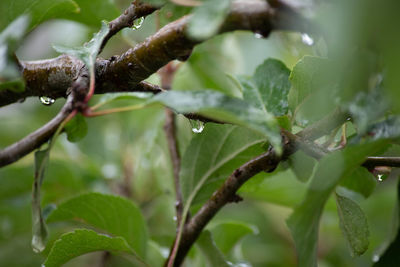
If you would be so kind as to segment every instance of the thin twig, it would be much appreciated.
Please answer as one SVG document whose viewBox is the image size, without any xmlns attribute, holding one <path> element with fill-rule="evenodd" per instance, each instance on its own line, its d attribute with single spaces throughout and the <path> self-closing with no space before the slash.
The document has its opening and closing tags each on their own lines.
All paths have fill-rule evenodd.
<svg viewBox="0 0 400 267">
<path fill-rule="evenodd" d="M 68 116 L 72 112 L 73 108 L 73 100 L 72 96 L 67 99 L 65 104 L 59 113 L 51 120 L 43 126 L 34 132 L 17 142 L 1 150 L 0 151 L 0 167 L 10 164 L 18 160 L 40 146 L 51 138 L 51 137 L 56 131 L 58 127 Z"/>
<path fill-rule="evenodd" d="M 125 28 L 131 27 L 136 19 L 149 15 L 159 8 L 145 3 L 141 3 L 140 1 L 136 0 L 131 3 L 131 4 L 120 16 L 113 20 L 109 24 L 109 31 L 103 40 L 99 53 L 99 55 L 110 38 L 120 31 Z"/>
<path fill-rule="evenodd" d="M 400 157 L 368 157 L 366 161 L 363 164 L 364 167 L 371 168 L 379 166 L 396 167 L 400 167 Z"/>
<path fill-rule="evenodd" d="M 178 143 L 176 133 L 176 116 L 174 112 L 167 107 L 165 110 L 165 120 L 164 129 L 168 143 L 168 147 L 172 163 L 173 169 L 174 183 L 176 198 L 175 209 L 176 207 L 177 226 L 179 230 L 179 223 L 181 222 L 183 210 L 183 200 L 180 183 L 179 175 L 181 164 L 181 158 L 179 152 Z M 178 67 L 173 63 L 175 62 L 171 62 L 158 71 L 161 78 L 161 87 L 167 90 L 170 90 L 172 85 L 173 80 Z"/>
<path fill-rule="evenodd" d="M 60 126 L 67 118 L 71 118 L 71 114 L 75 115 L 75 113 L 81 109 L 81 103 L 85 97 L 87 88 L 89 85 L 89 80 L 85 68 L 82 67 L 81 74 L 72 85 L 72 92 L 64 105 L 58 114 L 51 120 L 39 129 L 13 144 L 1 150 L 0 151 L 0 167 L 13 163 L 39 147 L 50 139 Z"/>
</svg>

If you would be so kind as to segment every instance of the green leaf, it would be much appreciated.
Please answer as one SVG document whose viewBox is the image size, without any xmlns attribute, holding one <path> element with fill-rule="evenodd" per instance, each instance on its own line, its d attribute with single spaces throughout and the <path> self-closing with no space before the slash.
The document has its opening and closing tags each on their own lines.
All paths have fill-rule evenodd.
<svg viewBox="0 0 400 267">
<path fill-rule="evenodd" d="M 84 254 L 96 251 L 108 251 L 116 253 L 127 253 L 136 256 L 134 251 L 128 244 L 124 238 L 120 237 L 110 237 L 103 234 L 99 234 L 92 230 L 82 229 L 78 229 L 76 230 L 62 235 L 54 244 L 44 264 L 47 267 L 57 267 L 66 263 L 70 260 Z M 143 263 L 140 265 L 145 266 L 145 264 L 137 257 L 137 261 Z"/>
<path fill-rule="evenodd" d="M 303 182 L 307 182 L 313 173 L 314 169 L 315 166 L 317 161 L 314 159 L 310 157 L 303 152 L 302 151 L 298 151 L 289 157 L 289 163 L 292 169 L 292 170 L 298 179 L 298 180 Z"/>
<path fill-rule="evenodd" d="M 190 19 L 188 27 L 188 33 L 190 37 L 196 40 L 202 40 L 207 39 L 211 37 L 217 33 L 225 19 L 228 14 L 230 5 L 230 0 L 220 0 L 216 1 L 210 0 L 206 0 L 202 5 L 194 9 L 194 13 Z"/>
<path fill-rule="evenodd" d="M 305 56 L 297 62 L 292 71 L 289 78 L 292 85 L 293 86 L 289 94 L 289 103 L 290 109 L 294 112 L 298 105 L 302 103 L 307 97 L 315 91 L 320 89 L 320 87 L 325 85 L 326 81 L 326 76 L 324 72 L 328 60 L 323 58 L 312 56 Z"/>
<path fill-rule="evenodd" d="M 110 21 L 119 16 L 120 12 L 113 1 L 95 0 L 88 1 L 86 0 L 10 0 L 2 0 L 0 3 L 0 29 L 5 28 L 9 23 L 22 14 L 30 14 L 31 18 L 32 18 L 29 29 L 31 29 L 43 22 L 52 19 L 66 19 L 80 22 L 89 26 L 98 27 L 103 19 Z"/>
<path fill-rule="evenodd" d="M 369 232 L 367 219 L 365 215 L 357 203 L 348 198 L 343 196 L 337 195 L 336 196 L 337 209 L 340 221 L 340 225 L 342 232 L 346 239 L 350 247 L 352 257 L 353 256 L 359 256 L 363 254 L 368 248 L 369 244 Z"/>
<path fill-rule="evenodd" d="M 207 124 L 203 132 L 193 137 L 182 159 L 180 175 L 181 184 L 183 197 L 185 201 L 185 205 L 192 205 L 208 199 L 218 186 L 239 166 L 256 155 L 262 153 L 261 146 L 251 149 L 254 145 L 264 143 L 263 137 L 240 127 L 229 125 Z M 250 149 L 250 154 L 244 153 L 249 149 Z"/>
<path fill-rule="evenodd" d="M 49 154 L 50 148 L 42 150 L 35 151 L 35 173 L 33 186 L 32 199 L 32 242 L 31 242 L 33 250 L 37 253 L 41 252 L 45 249 L 47 236 L 47 227 L 44 220 L 41 208 L 41 196 L 40 198 L 41 187 L 49 160 Z"/>
<path fill-rule="evenodd" d="M 196 243 L 207 259 L 209 264 L 209 266 L 216 266 L 227 267 L 231 266 L 225 259 L 223 254 L 222 253 L 218 248 L 212 238 L 210 231 L 206 230 L 204 230 L 200 235 Z"/>
<path fill-rule="evenodd" d="M 18 92 L 24 91 L 25 83 L 23 79 L 14 55 L 14 53 L 17 48 L 19 43 L 24 36 L 28 26 L 29 22 L 29 16 L 25 15 L 19 17 L 15 20 L 5 29 L 0 33 L 0 91 L 5 89 Z"/>
<path fill-rule="evenodd" d="M 242 100 L 237 98 L 227 96 L 218 92 L 207 90 L 203 90 L 201 91 L 170 91 L 159 94 L 154 97 L 152 102 L 159 102 L 175 110 L 180 113 L 189 113 L 193 112 L 198 113 L 212 119 L 237 124 L 246 127 L 264 135 L 275 148 L 278 153 L 282 152 L 281 143 L 281 139 L 277 122 L 275 118 L 270 114 L 266 113 Z"/>
<path fill-rule="evenodd" d="M 289 76 L 290 72 L 288 68 L 280 61 L 275 59 L 267 59 L 264 63 L 258 66 L 252 79 L 247 81 L 241 80 L 243 88 L 243 95 L 245 100 L 267 113 L 269 112 L 277 116 L 281 116 L 286 114 L 288 110 L 288 101 L 287 96 L 289 92 L 290 88 Z"/>
<path fill-rule="evenodd" d="M 65 17 L 67 15 L 80 12 L 80 8 L 76 2 L 72 0 L 2 0 L 0 3 L 0 29 L 3 29 L 15 19 L 23 14 L 29 14 L 31 18 L 29 26 L 30 30 L 31 29 L 39 24 L 44 21 L 54 18 L 58 18 L 61 16 Z"/>
<path fill-rule="evenodd" d="M 212 232 L 214 240 L 218 248 L 226 255 L 230 252 L 237 243 L 245 236 L 249 234 L 257 234 L 258 230 L 255 226 L 245 223 L 241 222 L 237 222 L 231 221 L 233 222 L 222 222 L 212 226 L 210 226 L 210 231 Z"/>
<path fill-rule="evenodd" d="M 377 183 L 376 179 L 373 174 L 363 167 L 359 167 L 352 173 L 348 177 L 344 177 L 340 183 L 340 185 L 360 194 L 367 198 L 371 195 L 375 188 Z"/>
<path fill-rule="evenodd" d="M 144 259 L 148 236 L 145 222 L 139 208 L 130 201 L 121 197 L 96 193 L 88 193 L 70 199 L 62 203 L 51 213 L 47 219 L 48 223 L 59 221 L 72 220 L 76 220 L 106 231 L 112 235 L 124 237 L 128 244 Z"/>
<path fill-rule="evenodd" d="M 75 21 L 80 22 L 89 26 L 98 28 L 103 20 L 110 21 L 114 19 L 120 15 L 120 9 L 116 6 L 115 1 L 93 0 L 87 1 L 89 0 L 74 0 L 78 9 L 78 12 L 74 12 L 64 13 L 61 14 L 57 17 Z"/>
<path fill-rule="evenodd" d="M 325 204 L 331 193 L 342 178 L 350 175 L 356 168 L 360 166 L 367 156 L 372 155 L 387 145 L 387 141 L 382 141 L 347 147 L 342 151 L 338 151 L 328 155 L 321 160 L 313 177 L 311 183 L 304 200 L 294 211 L 287 221 L 287 223 L 291 231 L 296 247 L 298 255 L 298 262 L 300 267 L 307 266 L 316 266 L 317 258 L 317 248 L 319 221 Z"/>
<path fill-rule="evenodd" d="M 307 125 L 320 119 L 335 108 L 336 88 L 339 82 L 337 77 L 335 79 L 335 73 L 332 69 L 332 63 L 327 59 L 310 56 L 305 56 L 295 65 L 290 75 L 290 80 L 292 87 L 288 95 L 289 103 L 289 107 L 293 114 L 297 122 L 301 125 Z"/>
<path fill-rule="evenodd" d="M 149 99 L 155 95 L 153 93 L 141 92 L 122 92 L 120 93 L 110 93 L 102 95 L 102 96 L 96 104 L 96 106 L 102 106 L 109 103 L 114 101 L 127 99 L 128 100 L 142 100 Z"/>
<path fill-rule="evenodd" d="M 262 201 L 292 208 L 300 203 L 307 190 L 306 184 L 301 182 L 296 178 L 290 168 L 285 171 L 275 172 L 273 174 L 261 173 L 258 174 L 248 181 L 239 189 L 238 194 L 244 198 L 254 199 L 258 201 Z"/>
<path fill-rule="evenodd" d="M 107 22 L 103 21 L 100 31 L 96 33 L 90 41 L 86 43 L 81 47 L 75 47 L 75 48 L 56 45 L 52 46 L 57 52 L 70 55 L 76 57 L 84 62 L 91 73 L 93 72 L 94 68 L 95 61 L 104 38 L 109 33 L 109 28 Z"/>
<path fill-rule="evenodd" d="M 65 130 L 67 135 L 67 139 L 71 142 L 76 142 L 82 139 L 86 136 L 88 129 L 86 121 L 82 114 L 78 113 L 80 114 L 75 115 L 74 118 L 65 125 L 64 130 Z"/>
</svg>

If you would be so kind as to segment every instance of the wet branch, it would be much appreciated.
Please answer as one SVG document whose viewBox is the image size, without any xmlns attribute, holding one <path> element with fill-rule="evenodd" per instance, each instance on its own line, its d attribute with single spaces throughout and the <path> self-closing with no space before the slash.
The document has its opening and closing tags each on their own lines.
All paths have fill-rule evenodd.
<svg viewBox="0 0 400 267">
<path fill-rule="evenodd" d="M 119 17 L 113 20 L 109 24 L 109 29 L 110 29 L 108 33 L 103 40 L 99 53 L 99 55 L 110 38 L 123 29 L 126 28 L 132 27 L 135 20 L 139 18 L 144 17 L 154 12 L 158 8 L 148 4 L 142 2 L 137 0 L 134 0 L 131 4 Z"/>
<path fill-rule="evenodd" d="M 113 92 L 144 91 L 147 89 L 140 83 L 172 60 L 186 60 L 196 45 L 207 40 L 195 41 L 188 37 L 186 29 L 190 16 L 186 16 L 166 25 L 153 35 L 149 37 L 143 42 L 119 56 L 114 56 L 108 59 L 97 59 L 96 64 L 96 94 Z M 21 99 L 32 96 L 47 96 L 52 98 L 67 97 L 69 85 L 73 82 L 82 66 L 82 62 L 70 56 L 63 55 L 53 59 L 21 62 L 22 70 L 26 85 L 25 92 L 15 92 L 8 90 L 0 90 L 0 106 L 14 103 Z M 288 7 L 283 6 L 271 7 L 266 1 L 250 0 L 237 0 L 232 3 L 232 9 L 220 29 L 219 34 L 237 30 L 245 30 L 259 33 L 266 37 L 274 30 L 289 30 L 307 32 L 311 29 L 304 19 Z M 116 26 L 112 33 L 130 24 L 130 19 L 139 16 L 131 5 L 126 13 L 111 23 Z M 155 10 L 142 6 L 138 6 L 143 8 L 140 15 L 144 15 Z"/>
<path fill-rule="evenodd" d="M 61 123 L 73 112 L 80 109 L 81 102 L 86 95 L 87 89 L 89 85 L 89 78 L 85 68 L 82 67 L 81 74 L 71 86 L 71 93 L 66 102 L 58 114 L 51 120 L 39 129 L 17 142 L 1 150 L 0 151 L 0 167 L 13 163 L 39 147 L 50 139 L 56 131 Z"/>
<path fill-rule="evenodd" d="M 175 256 L 174 266 L 180 266 L 192 246 L 204 228 L 222 207 L 231 202 L 235 198 L 237 190 L 247 181 L 255 175 L 262 171 L 271 172 L 275 170 L 280 162 L 287 159 L 291 155 L 300 149 L 314 158 L 319 159 L 330 152 L 312 141 L 328 133 L 347 121 L 347 114 L 337 110 L 320 121 L 319 121 L 303 130 L 295 135 L 285 130 L 281 132 L 283 143 L 283 152 L 281 156 L 278 156 L 272 147 L 265 153 L 247 162 L 238 168 L 226 179 L 224 183 L 188 222 L 184 228 L 176 257 Z M 368 157 L 362 166 L 369 168 L 380 166 L 400 167 L 400 157 Z M 305 136 L 311 139 L 304 139 Z"/>
<path fill-rule="evenodd" d="M 96 94 L 116 92 L 129 92 L 136 91 L 157 93 L 162 92 L 161 88 L 142 81 L 172 60 L 185 60 L 189 57 L 194 46 L 206 40 L 196 41 L 189 38 L 186 33 L 186 27 L 190 16 L 186 16 L 167 25 L 141 43 L 119 56 L 114 56 L 109 59 L 97 59 L 95 71 L 96 79 Z M 17 92 L 6 90 L 0 90 L 0 106 L 10 104 L 31 96 L 47 96 L 52 98 L 67 97 L 70 92 L 70 86 L 76 80 L 84 66 L 81 61 L 66 55 L 62 55 L 56 58 L 45 60 L 21 62 L 22 71 L 26 84 L 26 89 L 22 92 Z M 273 30 L 294 30 L 307 31 L 308 26 L 304 19 L 288 7 L 280 5 L 272 7 L 265 1 L 253 0 L 249 1 L 239 0 L 232 3 L 231 10 L 221 27 L 219 33 L 237 30 L 246 30 L 256 32 L 266 36 Z M 49 139 L 66 114 L 70 110 L 68 102 L 65 107 L 54 119 L 38 130 L 12 145 L 0 151 L 0 167 L 13 162 L 37 148 Z M 111 23 L 115 28 L 109 38 L 118 30 L 130 24 L 133 18 L 149 14 L 155 10 L 145 5 L 139 5 L 139 9 L 131 5 L 125 13 Z M 194 114 L 185 114 L 185 116 L 207 122 L 213 120 Z"/>
</svg>

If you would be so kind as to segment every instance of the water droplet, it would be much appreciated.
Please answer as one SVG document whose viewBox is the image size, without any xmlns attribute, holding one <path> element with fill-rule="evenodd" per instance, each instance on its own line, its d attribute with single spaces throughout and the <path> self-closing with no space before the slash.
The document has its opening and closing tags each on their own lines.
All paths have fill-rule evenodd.
<svg viewBox="0 0 400 267">
<path fill-rule="evenodd" d="M 312 46 L 314 43 L 313 37 L 312 39 L 308 34 L 304 33 L 301 35 L 302 41 L 303 43 L 309 46 Z"/>
<path fill-rule="evenodd" d="M 55 101 L 56 100 L 49 97 L 43 96 L 42 96 L 40 97 L 39 98 L 40 102 L 44 105 L 52 105 Z"/>
<path fill-rule="evenodd" d="M 263 35 L 259 33 L 256 33 L 254 34 L 255 38 L 260 39 L 264 38 L 263 37 Z"/>
<path fill-rule="evenodd" d="M 35 253 L 39 253 L 43 251 L 44 250 L 46 246 L 45 245 L 45 241 L 41 235 L 39 234 L 34 234 L 32 238 L 32 248 Z"/>
<path fill-rule="evenodd" d="M 384 176 L 382 174 L 378 174 L 378 181 L 381 182 L 383 181 L 382 177 Z"/>
<path fill-rule="evenodd" d="M 373 254 L 372 261 L 374 262 L 378 262 L 380 258 L 379 255 L 375 254 L 374 256 Z"/>
<path fill-rule="evenodd" d="M 132 28 L 134 30 L 138 30 L 142 25 L 144 21 L 144 17 L 142 17 L 134 21 Z"/>
<path fill-rule="evenodd" d="M 192 127 L 192 132 L 195 133 L 201 133 L 204 129 L 204 122 L 197 120 L 190 120 L 190 123 Z"/>
<path fill-rule="evenodd" d="M 173 216 L 173 221 L 177 221 L 177 217 L 175 216 Z"/>
</svg>

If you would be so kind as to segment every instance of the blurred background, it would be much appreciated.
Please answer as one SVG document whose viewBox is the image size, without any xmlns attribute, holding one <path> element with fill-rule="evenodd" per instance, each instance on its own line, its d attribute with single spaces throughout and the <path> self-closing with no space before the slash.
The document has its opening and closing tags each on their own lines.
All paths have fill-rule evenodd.
<svg viewBox="0 0 400 267">
<path fill-rule="evenodd" d="M 384 69 L 388 84 L 386 93 L 392 97 L 394 105 L 400 95 L 397 88 L 400 59 L 398 50 L 400 39 L 398 32 L 399 20 L 394 13 L 400 10 L 396 1 L 338 1 L 334 4 L 323 1 L 293 1 L 305 14 L 313 19 L 325 35 L 309 35 L 300 33 L 274 32 L 267 38 L 247 32 L 237 32 L 220 35 L 196 47 L 188 61 L 181 64 L 173 82 L 172 90 L 191 90 L 212 89 L 234 96 L 241 96 L 232 77 L 240 75 L 252 75 L 258 65 L 268 58 L 281 59 L 290 70 L 305 55 L 338 58 L 340 75 L 355 74 L 362 82 L 372 72 Z M 151 239 L 155 242 L 159 259 L 165 258 L 175 235 L 173 178 L 171 164 L 164 131 L 164 109 L 158 106 L 145 109 L 87 119 L 88 135 L 77 143 L 70 143 L 62 133 L 51 152 L 49 168 L 42 189 L 42 207 L 49 207 L 73 196 L 86 192 L 101 192 L 126 196 L 139 205 L 146 219 Z M 296 179 L 291 170 L 282 166 L 272 174 L 261 173 L 242 188 L 240 194 L 246 201 L 226 206 L 212 222 L 209 228 L 217 233 L 218 222 L 241 222 L 250 230 L 226 255 L 230 261 L 248 266 L 295 266 L 296 257 L 293 242 L 285 222 L 293 207 L 301 201 L 307 186 Z M 31 192 L 33 177 L 33 153 L 13 164 L 0 169 L 0 266 L 40 266 L 53 241 L 76 225 L 69 223 L 49 224 L 50 236 L 47 248 L 43 254 L 35 254 L 31 247 Z M 374 256 L 392 233 L 390 228 L 396 197 L 395 178 L 379 183 L 369 199 L 356 198 L 368 217 L 370 230 L 370 247 L 362 257 L 353 258 L 341 233 L 334 198 L 330 199 L 323 214 L 320 230 L 319 266 L 369 266 Z M 85 18 L 51 19 L 32 29 L 16 52 L 20 60 L 39 60 L 57 56 L 52 44 L 75 46 L 83 44 L 98 30 L 102 19 L 111 20 L 129 5 L 129 1 L 96 1 L 95 7 L 83 1 L 86 5 Z M 29 98 L 22 102 L 0 108 L 0 147 L 5 147 L 20 139 L 49 121 L 61 108 L 65 99 L 57 99 L 53 105 L 45 105 L 37 98 Z M 122 53 L 156 32 L 157 28 L 190 12 L 191 8 L 168 4 L 161 11 L 147 17 L 141 25 L 131 29 L 126 29 L 110 40 L 100 57 L 106 58 Z M 190 123 L 185 117 L 178 115 L 177 122 L 180 151 L 182 156 L 193 134 Z M 97 266 L 101 261 L 102 253 L 93 253 L 76 258 L 65 266 Z M 205 266 L 206 262 L 198 248 L 194 247 L 185 266 Z M 130 266 L 121 258 L 112 258 L 107 266 Z M 147 81 L 159 84 L 159 74 L 154 74 Z M 133 103 L 122 100 L 113 105 L 120 106 Z M 95 96 L 91 103 L 95 103 L 100 96 Z M 0 8 L 0 14 L 4 14 L 7 9 Z"/>
</svg>

